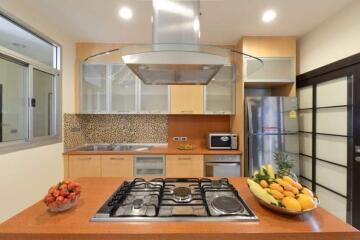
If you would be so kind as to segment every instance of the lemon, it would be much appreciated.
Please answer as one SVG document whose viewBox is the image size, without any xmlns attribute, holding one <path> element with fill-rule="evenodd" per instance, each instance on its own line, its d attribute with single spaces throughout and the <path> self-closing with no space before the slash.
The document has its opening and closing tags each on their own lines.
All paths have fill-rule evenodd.
<svg viewBox="0 0 360 240">
<path fill-rule="evenodd" d="M 311 197 L 313 197 L 314 196 L 312 191 L 307 188 L 304 187 L 301 191 L 301 193 L 302 193 Z"/>
<path fill-rule="evenodd" d="M 300 203 L 302 210 L 306 210 L 315 208 L 315 203 L 313 198 L 305 194 L 299 194 L 297 198 L 297 201 Z"/>
<path fill-rule="evenodd" d="M 295 198 L 291 197 L 284 197 L 282 201 L 282 203 L 285 207 L 287 209 L 291 211 L 297 211 L 295 212 L 301 211 L 302 208 L 301 207 L 300 203 Z"/>
</svg>

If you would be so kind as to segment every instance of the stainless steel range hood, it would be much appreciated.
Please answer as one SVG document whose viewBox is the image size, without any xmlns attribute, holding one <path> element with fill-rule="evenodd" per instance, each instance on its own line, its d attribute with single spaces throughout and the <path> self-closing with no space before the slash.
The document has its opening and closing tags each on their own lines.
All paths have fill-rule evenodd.
<svg viewBox="0 0 360 240">
<path fill-rule="evenodd" d="M 256 57 L 240 52 L 236 50 L 208 45 L 199 44 L 200 36 L 200 23 L 199 19 L 200 15 L 200 5 L 199 0 L 153 0 L 153 16 L 152 21 L 153 27 L 153 44 L 133 45 L 98 53 L 85 59 L 85 62 L 102 63 L 123 62 L 146 84 L 181 85 L 208 84 L 223 66 L 233 64 L 235 59 L 244 55 L 250 58 L 255 59 L 258 65 L 253 67 L 254 72 L 263 66 L 262 61 Z"/>
<path fill-rule="evenodd" d="M 200 48 L 199 44 L 200 34 L 200 23 L 199 19 L 200 15 L 200 4 L 198 0 L 185 1 L 175 0 L 153 0 L 153 17 L 152 21 L 153 27 L 153 51 L 144 53 L 132 54 L 121 57 L 129 68 L 146 84 L 207 84 L 216 74 L 224 64 L 229 64 L 226 57 L 207 53 L 199 52 Z M 173 45 L 170 50 L 166 44 Z"/>
</svg>

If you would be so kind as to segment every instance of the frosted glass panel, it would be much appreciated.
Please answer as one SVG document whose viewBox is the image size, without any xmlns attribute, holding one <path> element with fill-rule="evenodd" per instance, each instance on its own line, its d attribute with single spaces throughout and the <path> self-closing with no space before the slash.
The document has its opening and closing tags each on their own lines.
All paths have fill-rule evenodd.
<svg viewBox="0 0 360 240">
<path fill-rule="evenodd" d="M 150 113 L 167 113 L 168 111 L 168 95 L 169 89 L 168 85 L 148 85 L 144 84 L 141 80 L 141 97 L 140 110 L 141 112 Z"/>
<path fill-rule="evenodd" d="M 312 178 L 312 159 L 310 157 L 304 156 L 300 156 L 300 175 L 305 177 L 311 180 Z"/>
<path fill-rule="evenodd" d="M 106 65 L 84 64 L 83 67 L 81 89 L 81 107 L 82 113 L 89 113 L 106 112 L 106 76 L 107 74 L 106 69 Z"/>
<path fill-rule="evenodd" d="M 337 134 L 338 135 L 347 135 L 347 107 L 341 107 L 337 108 L 317 109 L 317 133 Z"/>
<path fill-rule="evenodd" d="M 312 110 L 299 110 L 299 130 L 309 132 L 313 131 L 312 130 Z"/>
<path fill-rule="evenodd" d="M 298 106 L 300 109 L 307 108 L 312 108 L 313 102 L 313 87 L 311 86 L 307 86 L 309 87 L 306 87 L 298 89 L 297 93 L 298 101 Z"/>
<path fill-rule="evenodd" d="M 347 87 L 348 89 L 347 83 L 348 85 L 347 77 L 343 77 L 337 79 L 318 84 L 317 87 L 317 107 L 332 106 L 347 105 Z"/>
<path fill-rule="evenodd" d="M 316 157 L 325 160 L 347 166 L 347 140 L 349 140 L 345 137 L 330 136 L 322 135 L 317 135 L 316 138 Z"/>
<path fill-rule="evenodd" d="M 299 136 L 299 145 L 300 153 L 305 154 L 311 156 L 312 154 L 312 134 L 308 133 L 300 133 Z"/>
<path fill-rule="evenodd" d="M 310 189 L 312 189 L 312 185 L 311 181 L 309 181 L 301 177 L 300 178 L 300 183 L 304 186 Z"/>
<path fill-rule="evenodd" d="M 111 69 L 111 78 L 110 76 L 111 82 L 111 111 L 116 112 L 136 112 L 136 82 L 138 80 L 134 73 L 125 65 L 114 65 Z"/>
<path fill-rule="evenodd" d="M 316 163 L 316 183 L 320 184 L 332 190 L 342 194 L 345 195 L 347 194 L 347 169 L 343 167 L 338 166 L 328 163 L 317 160 Z"/>
<path fill-rule="evenodd" d="M 319 186 L 315 187 L 320 200 L 321 201 L 320 206 L 321 207 L 328 211 L 339 218 L 345 222 L 346 220 L 346 208 L 347 204 L 346 199 L 323 188 Z"/>
<path fill-rule="evenodd" d="M 258 65 L 258 61 L 252 59 L 246 58 L 245 66 L 246 72 L 245 74 L 249 73 L 245 78 L 245 82 L 291 82 L 295 80 L 294 65 L 293 58 L 262 58 L 264 65 L 259 70 Z"/>
<path fill-rule="evenodd" d="M 235 99 L 235 87 L 234 70 L 233 66 L 224 66 L 215 76 L 213 80 L 205 87 L 206 93 L 206 113 L 230 114 L 234 112 Z"/>
</svg>

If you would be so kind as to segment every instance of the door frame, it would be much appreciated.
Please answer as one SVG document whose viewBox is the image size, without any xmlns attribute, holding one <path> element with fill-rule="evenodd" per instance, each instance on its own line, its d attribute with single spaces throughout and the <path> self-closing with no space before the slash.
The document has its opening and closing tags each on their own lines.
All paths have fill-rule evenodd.
<svg viewBox="0 0 360 240">
<path fill-rule="evenodd" d="M 301 88 L 307 86 L 313 86 L 313 106 L 316 106 L 316 85 L 323 82 L 346 76 L 351 77 L 348 81 L 348 117 L 348 127 L 347 168 L 347 222 L 360 229 L 360 174 L 353 174 L 357 171 L 360 171 L 360 163 L 355 161 L 355 146 L 360 146 L 360 53 L 349 57 L 297 76 L 297 88 Z M 316 134 L 312 134 L 313 147 L 312 158 L 312 169 L 313 179 L 316 178 L 316 165 L 314 160 L 316 156 Z M 312 132 L 316 132 L 316 108 L 313 107 L 313 127 L 315 127 Z M 315 181 L 312 181 L 316 191 Z"/>
</svg>

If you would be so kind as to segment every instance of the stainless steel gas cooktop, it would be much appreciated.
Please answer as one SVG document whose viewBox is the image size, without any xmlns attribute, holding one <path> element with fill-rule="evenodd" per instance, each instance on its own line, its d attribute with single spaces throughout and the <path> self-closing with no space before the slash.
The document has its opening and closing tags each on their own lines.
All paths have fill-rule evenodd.
<svg viewBox="0 0 360 240">
<path fill-rule="evenodd" d="M 165 178 L 167 179 L 158 178 L 147 181 L 141 178 L 137 178 L 131 181 L 126 181 L 116 190 L 91 219 L 91 221 L 105 222 L 108 221 L 258 221 L 257 217 L 251 210 L 240 196 L 238 192 L 229 181 L 225 178 L 215 180 L 203 178 Z"/>
</svg>

